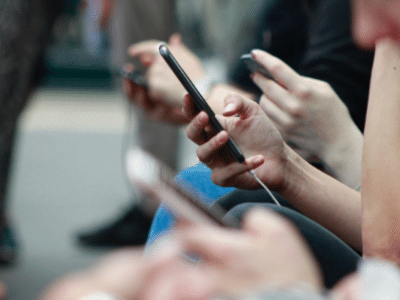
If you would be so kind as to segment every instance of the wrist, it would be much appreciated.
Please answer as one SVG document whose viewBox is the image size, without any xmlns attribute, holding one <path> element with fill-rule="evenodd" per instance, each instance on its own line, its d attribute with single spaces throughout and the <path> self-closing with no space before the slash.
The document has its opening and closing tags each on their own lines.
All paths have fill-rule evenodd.
<svg viewBox="0 0 400 300">
<path fill-rule="evenodd" d="M 285 153 L 282 165 L 282 177 L 278 192 L 284 196 L 289 195 L 298 194 L 301 188 L 304 176 L 305 169 L 304 168 L 304 164 L 305 160 L 299 155 L 289 146 L 284 142 L 284 153 Z"/>
<path fill-rule="evenodd" d="M 361 185 L 361 162 L 362 158 L 363 136 L 361 132 L 354 123 L 344 132 L 347 133 L 334 142 L 326 146 L 321 156 L 321 158 L 328 168 L 332 176 L 341 182 L 354 189 L 359 189 Z"/>
</svg>

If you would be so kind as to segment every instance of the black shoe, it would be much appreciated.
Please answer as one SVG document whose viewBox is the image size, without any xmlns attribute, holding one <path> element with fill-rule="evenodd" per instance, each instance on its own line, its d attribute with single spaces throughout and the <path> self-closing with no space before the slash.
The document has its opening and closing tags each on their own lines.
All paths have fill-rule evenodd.
<svg viewBox="0 0 400 300">
<path fill-rule="evenodd" d="M 10 265 L 14 263 L 15 263 L 17 255 L 17 244 L 11 229 L 8 225 L 2 225 L 0 231 L 0 265 Z"/>
<path fill-rule="evenodd" d="M 151 224 L 152 218 L 143 213 L 139 206 L 135 205 L 115 222 L 103 228 L 91 232 L 78 234 L 78 240 L 82 245 L 96 247 L 112 247 L 135 246 L 144 245 L 147 239 Z"/>
</svg>

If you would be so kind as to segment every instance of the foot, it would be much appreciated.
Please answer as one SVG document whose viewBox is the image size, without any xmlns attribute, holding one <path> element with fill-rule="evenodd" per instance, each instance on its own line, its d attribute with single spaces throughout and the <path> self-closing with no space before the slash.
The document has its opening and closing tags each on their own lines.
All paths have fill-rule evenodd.
<svg viewBox="0 0 400 300">
<path fill-rule="evenodd" d="M 143 213 L 139 206 L 134 205 L 122 216 L 111 224 L 109 224 L 102 228 L 90 232 L 77 234 L 79 243 L 86 246 L 99 247 L 112 247 L 135 246 L 144 245 L 147 239 L 151 224 L 152 218 Z"/>
</svg>

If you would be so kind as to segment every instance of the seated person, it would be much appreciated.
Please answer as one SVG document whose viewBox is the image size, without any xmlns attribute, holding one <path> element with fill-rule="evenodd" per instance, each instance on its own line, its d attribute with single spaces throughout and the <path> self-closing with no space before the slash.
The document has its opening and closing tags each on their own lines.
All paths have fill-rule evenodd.
<svg viewBox="0 0 400 300">
<path fill-rule="evenodd" d="M 298 87 L 302 87 L 314 96 L 314 101 L 307 101 L 307 95 L 296 94 L 289 90 L 278 90 L 279 86 L 275 85 L 275 94 L 270 93 L 263 97 L 263 109 L 273 119 L 288 144 L 302 148 L 307 157 L 319 157 L 328 168 L 329 173 L 356 190 L 360 185 L 360 176 L 362 135 L 352 123 L 348 113 L 339 98 L 325 83 L 302 77 L 298 83 Z M 359 128 L 363 128 L 363 118 L 357 118 L 356 115 L 364 115 L 365 109 L 360 108 L 360 103 L 364 103 L 361 107 L 365 108 L 369 79 L 369 75 L 372 58 L 370 53 L 360 51 L 353 44 L 350 36 L 349 25 L 340 18 L 329 17 L 321 23 L 321 15 L 327 16 L 329 12 L 339 11 L 345 15 L 344 20 L 349 19 L 348 1 L 323 1 L 316 11 L 310 27 L 310 41 L 302 62 L 296 63 L 303 74 L 324 79 L 336 90 L 350 109 L 350 115 L 356 120 Z M 149 97 L 142 93 L 138 94 L 133 86 L 127 83 L 128 94 L 133 101 L 141 106 L 145 102 L 144 108 L 155 117 L 159 118 L 175 116 L 180 123 L 184 122 L 184 116 L 174 113 L 180 106 L 180 101 L 173 97 L 171 93 L 166 93 L 163 88 L 173 86 L 177 96 L 183 94 L 183 89 L 161 59 L 156 59 L 149 69 L 150 93 Z M 210 203 L 233 189 L 217 189 L 208 177 L 200 181 L 196 179 L 207 174 L 207 169 L 201 164 L 183 171 L 177 179 L 185 179 L 201 191 L 205 191 Z M 202 78 L 200 63 L 188 64 L 193 57 L 183 45 L 173 37 L 170 43 L 171 51 L 184 63 L 183 67 L 188 70 L 192 79 Z M 150 242 L 171 225 L 173 221 L 172 217 L 161 207 L 157 213 L 150 234 Z M 233 86 L 217 85 L 211 92 L 207 100 L 217 111 L 221 109 L 221 99 L 231 90 L 238 91 Z M 136 56 L 154 50 L 155 42 L 149 42 L 133 46 L 130 51 Z M 285 110 L 281 103 L 291 102 L 297 109 Z M 166 94 L 171 95 L 164 101 L 156 95 Z M 244 92 L 240 90 L 242 94 L 252 98 L 257 98 Z M 332 35 L 336 36 L 336 40 L 326 39 Z M 165 73 L 170 75 L 165 83 Z M 153 91 L 159 91 L 151 94 L 153 81 Z M 293 76 L 292 70 L 287 76 Z"/>
<path fill-rule="evenodd" d="M 272 214 L 262 215 L 256 212 L 247 216 L 243 225 L 243 231 L 198 227 L 181 227 L 176 236 L 178 250 L 162 251 L 151 261 L 142 261 L 136 256 L 118 258 L 111 264 L 104 264 L 98 268 L 63 281 L 49 290 L 44 299 L 81 299 L 98 291 L 130 299 L 208 299 L 222 295 L 244 299 L 252 289 L 260 291 L 256 299 L 275 299 L 298 284 L 307 285 L 310 293 L 321 291 L 321 281 L 317 266 L 304 243 L 289 224 Z M 399 223 L 399 194 L 398 181 L 400 169 L 391 167 L 398 163 L 399 143 L 393 143 L 398 137 L 399 128 L 398 115 L 400 102 L 398 85 L 400 78 L 398 66 L 400 60 L 398 44 L 384 39 L 378 46 L 371 86 L 371 93 L 366 124 L 364 147 L 366 154 L 363 159 L 363 220 L 367 226 L 362 227 L 364 255 L 386 259 L 399 264 L 398 235 L 392 233 Z M 367 261 L 366 267 L 334 289 L 331 295 L 334 299 L 399 299 L 399 269 L 385 263 L 368 265 Z M 383 36 L 397 40 L 400 32 L 400 11 L 397 0 L 389 3 L 355 0 L 355 35 L 362 45 L 369 46 Z M 293 161 L 287 160 L 281 171 L 286 170 L 288 164 L 305 168 L 298 178 L 313 182 L 315 178 L 302 176 L 312 174 L 312 169 L 278 138 L 267 144 L 275 146 L 272 152 L 300 159 Z M 257 115 L 265 126 L 268 122 L 262 114 L 257 114 L 258 109 L 242 98 L 228 99 L 235 105 L 224 112 L 228 116 L 238 108 L 250 108 L 247 114 Z M 263 158 L 255 156 L 247 160 L 247 165 L 234 164 L 235 171 L 245 176 L 246 167 L 258 165 L 264 159 L 270 163 L 283 161 L 274 157 L 264 155 Z M 194 265 L 182 260 L 182 250 L 193 250 L 202 254 L 202 261 Z M 213 140 L 204 144 L 201 153 L 205 157 L 213 154 L 217 144 L 212 145 Z M 335 188 L 334 179 L 320 175 L 326 189 Z M 273 180 L 276 186 L 282 184 L 278 171 L 263 178 Z M 291 299 L 312 299 L 310 294 L 305 296 L 298 291 Z M 194 133 L 203 127 L 192 121 L 190 130 Z M 343 195 L 353 191 L 340 184 Z M 206 121 L 207 117 L 200 113 L 195 119 Z M 226 140 L 226 131 L 219 135 L 221 141 Z M 224 169 L 227 163 L 220 160 L 220 170 Z M 339 218 L 337 208 L 330 211 Z M 122 273 L 111 272 L 113 266 Z M 286 173 L 293 179 L 297 173 Z M 282 192 L 293 187 L 283 186 Z M 187 107 L 190 114 L 190 104 L 187 98 Z M 290 151 L 282 154 L 282 147 Z M 373 223 L 384 226 L 368 226 Z M 339 210 L 346 215 L 347 209 Z M 329 198 L 330 192 L 324 194 Z M 305 190 L 297 190 L 300 194 Z"/>
</svg>

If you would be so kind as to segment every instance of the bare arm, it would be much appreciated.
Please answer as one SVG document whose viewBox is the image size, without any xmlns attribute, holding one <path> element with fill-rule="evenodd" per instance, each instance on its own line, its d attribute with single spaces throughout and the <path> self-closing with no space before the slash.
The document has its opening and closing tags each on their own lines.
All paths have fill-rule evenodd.
<svg viewBox="0 0 400 300">
<path fill-rule="evenodd" d="M 223 117 L 219 117 L 220 122 L 227 132 L 223 131 L 215 135 L 210 133 L 207 116 L 203 111 L 196 116 L 191 106 L 189 96 L 185 101 L 185 111 L 189 118 L 194 118 L 187 128 L 187 135 L 191 140 L 200 145 L 197 151 L 198 158 L 212 169 L 212 179 L 217 185 L 226 186 L 233 186 L 245 189 L 256 189 L 260 186 L 247 171 L 253 169 L 259 178 L 271 189 L 280 193 L 304 214 L 330 230 L 356 249 L 361 249 L 361 206 L 359 193 L 310 165 L 286 144 L 284 143 L 280 134 L 258 105 L 252 101 L 233 94 L 226 98 L 226 104 Z M 243 164 L 237 163 L 233 157 L 229 156 L 223 147 L 228 139 L 228 134 L 236 143 L 247 158 Z M 238 119 L 230 117 L 235 115 L 239 115 Z"/>
<path fill-rule="evenodd" d="M 360 193 L 342 183 L 330 176 L 322 172 L 311 165 L 299 156 L 290 148 L 287 152 L 294 152 L 288 155 L 289 159 L 290 172 L 287 180 L 288 184 L 281 193 L 286 199 L 290 199 L 291 203 L 303 213 L 335 234 L 352 247 L 361 251 L 361 198 Z"/>
<path fill-rule="evenodd" d="M 400 120 L 400 55 L 398 49 L 390 42 L 386 40 L 377 44 L 372 74 L 363 151 L 362 184 L 363 230 L 363 247 L 365 256 L 375 256 L 390 260 L 398 264 L 400 263 L 400 235 L 398 231 L 400 226 Z"/>
</svg>

